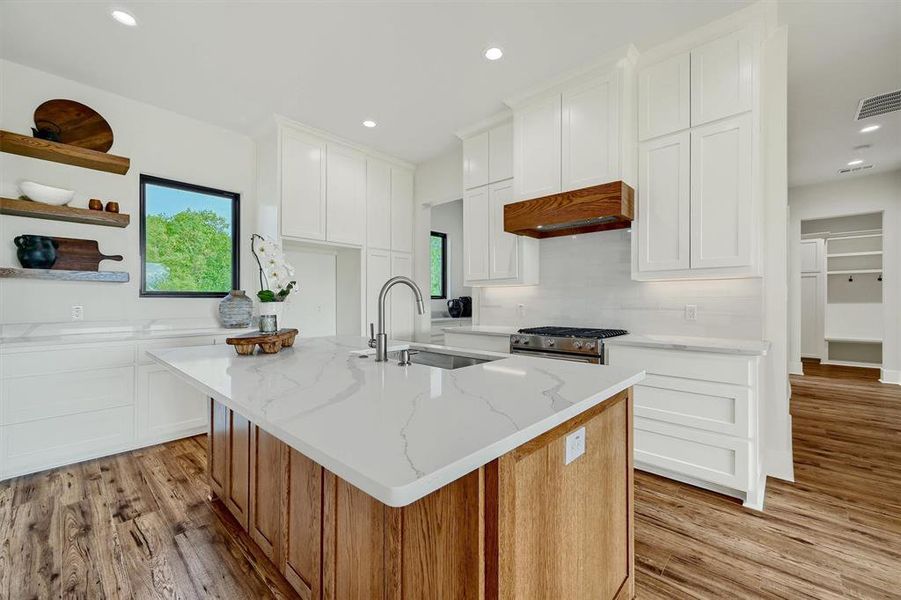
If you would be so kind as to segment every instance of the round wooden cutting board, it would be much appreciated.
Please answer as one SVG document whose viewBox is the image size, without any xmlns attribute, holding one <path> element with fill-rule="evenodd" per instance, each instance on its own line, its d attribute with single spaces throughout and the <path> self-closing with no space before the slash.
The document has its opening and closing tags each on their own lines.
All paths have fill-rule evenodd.
<svg viewBox="0 0 901 600">
<path fill-rule="evenodd" d="M 101 115 L 91 108 L 76 101 L 64 99 L 53 99 L 45 102 L 38 106 L 33 114 L 37 129 L 42 129 L 52 124 L 57 126 L 60 131 L 60 142 L 66 144 L 103 152 L 107 152 L 113 145 L 113 133 L 109 124 Z"/>
</svg>

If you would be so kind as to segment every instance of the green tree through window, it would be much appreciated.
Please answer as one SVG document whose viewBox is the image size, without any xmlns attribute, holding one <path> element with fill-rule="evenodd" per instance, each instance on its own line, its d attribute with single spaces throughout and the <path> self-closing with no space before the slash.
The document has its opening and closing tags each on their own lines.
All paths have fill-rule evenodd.
<svg viewBox="0 0 901 600">
<path fill-rule="evenodd" d="M 445 299 L 447 295 L 447 234 L 433 231 L 430 238 L 430 247 L 431 299 Z"/>
<path fill-rule="evenodd" d="M 238 286 L 238 217 L 239 195 L 141 175 L 141 192 L 142 296 L 159 296 L 220 297 Z"/>
</svg>

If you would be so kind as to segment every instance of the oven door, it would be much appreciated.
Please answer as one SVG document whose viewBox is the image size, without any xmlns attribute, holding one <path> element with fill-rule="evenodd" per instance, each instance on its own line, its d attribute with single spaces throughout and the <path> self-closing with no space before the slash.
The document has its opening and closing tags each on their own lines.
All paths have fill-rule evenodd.
<svg viewBox="0 0 901 600">
<path fill-rule="evenodd" d="M 603 359 L 599 356 L 595 356 L 572 354 L 557 352 L 551 352 L 532 349 L 510 348 L 510 354 L 562 360 L 566 360 L 571 362 L 575 362 L 593 364 L 603 364 Z"/>
</svg>

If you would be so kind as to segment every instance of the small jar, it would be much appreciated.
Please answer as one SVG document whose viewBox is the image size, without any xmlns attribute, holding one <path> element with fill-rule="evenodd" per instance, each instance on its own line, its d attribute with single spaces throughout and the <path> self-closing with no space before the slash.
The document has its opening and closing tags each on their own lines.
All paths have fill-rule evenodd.
<svg viewBox="0 0 901 600">
<path fill-rule="evenodd" d="M 274 314 L 264 314 L 260 316 L 260 332 L 265 333 L 274 333 L 278 331 L 277 316 Z"/>
</svg>

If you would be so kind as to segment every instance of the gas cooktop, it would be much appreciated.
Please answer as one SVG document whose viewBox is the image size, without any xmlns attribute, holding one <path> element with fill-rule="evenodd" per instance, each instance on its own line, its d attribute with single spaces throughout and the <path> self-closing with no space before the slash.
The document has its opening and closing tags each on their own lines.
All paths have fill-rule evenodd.
<svg viewBox="0 0 901 600">
<path fill-rule="evenodd" d="M 545 327 L 525 328 L 518 331 L 521 334 L 545 336 L 558 337 L 570 337 L 579 338 L 602 339 L 628 334 L 628 331 L 619 329 L 581 328 L 569 327 L 559 327 L 549 326 Z"/>
</svg>

